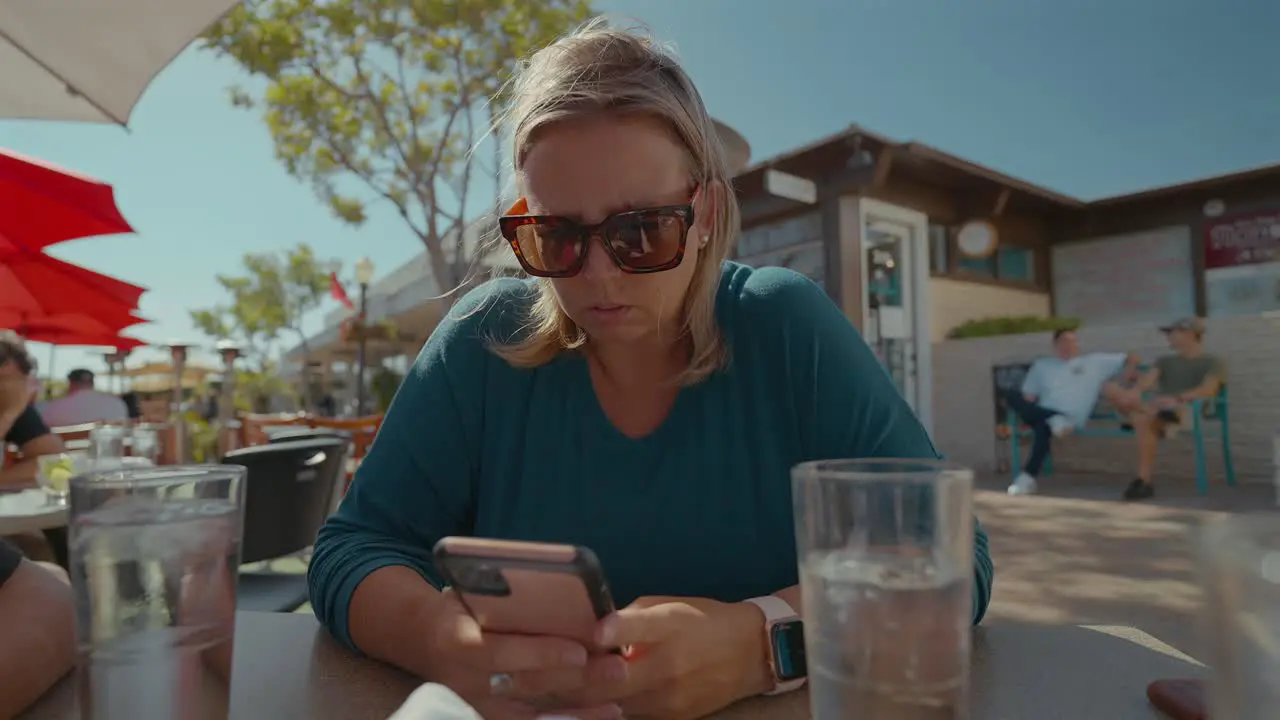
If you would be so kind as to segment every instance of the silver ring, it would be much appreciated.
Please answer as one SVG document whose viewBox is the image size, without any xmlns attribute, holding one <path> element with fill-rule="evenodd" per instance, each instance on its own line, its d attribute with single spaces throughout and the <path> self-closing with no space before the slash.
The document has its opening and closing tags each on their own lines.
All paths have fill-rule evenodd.
<svg viewBox="0 0 1280 720">
<path fill-rule="evenodd" d="M 504 696 L 510 693 L 514 686 L 514 677 L 508 673 L 494 673 L 489 678 L 489 683 L 490 693 L 495 696 Z"/>
</svg>

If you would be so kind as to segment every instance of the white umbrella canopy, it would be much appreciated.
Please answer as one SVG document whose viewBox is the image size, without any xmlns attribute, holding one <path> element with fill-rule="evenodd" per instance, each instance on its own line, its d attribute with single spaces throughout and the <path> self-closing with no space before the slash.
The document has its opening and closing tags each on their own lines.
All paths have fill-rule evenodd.
<svg viewBox="0 0 1280 720">
<path fill-rule="evenodd" d="M 0 0 L 0 117 L 13 118 L 127 124 L 131 112 L 152 79 L 211 24 L 237 4 L 239 0 Z"/>
</svg>

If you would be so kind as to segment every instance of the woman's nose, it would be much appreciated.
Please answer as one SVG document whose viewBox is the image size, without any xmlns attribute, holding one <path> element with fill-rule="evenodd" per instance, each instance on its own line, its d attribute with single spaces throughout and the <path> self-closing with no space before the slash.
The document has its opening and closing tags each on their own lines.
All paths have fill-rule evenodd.
<svg viewBox="0 0 1280 720">
<path fill-rule="evenodd" d="M 604 239 L 598 235 L 593 235 L 588 241 L 586 256 L 582 270 L 583 276 L 599 278 L 619 275 L 621 271 L 616 262 L 604 246 Z"/>
</svg>

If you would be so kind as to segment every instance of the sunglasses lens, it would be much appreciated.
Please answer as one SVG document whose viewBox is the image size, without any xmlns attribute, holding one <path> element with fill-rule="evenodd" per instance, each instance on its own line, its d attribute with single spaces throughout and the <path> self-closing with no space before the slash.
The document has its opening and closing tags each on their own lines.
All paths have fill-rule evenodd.
<svg viewBox="0 0 1280 720">
<path fill-rule="evenodd" d="M 550 273 L 561 273 L 577 264 L 581 250 L 581 236 L 575 227 L 567 224 L 535 224 L 519 225 L 515 230 L 514 239 L 525 262 L 534 270 Z"/>
<path fill-rule="evenodd" d="M 618 261 L 631 268 L 641 270 L 664 266 L 672 262 L 679 253 L 688 228 L 682 216 L 672 214 L 660 213 L 637 212 L 618 217 L 605 235 Z"/>
</svg>

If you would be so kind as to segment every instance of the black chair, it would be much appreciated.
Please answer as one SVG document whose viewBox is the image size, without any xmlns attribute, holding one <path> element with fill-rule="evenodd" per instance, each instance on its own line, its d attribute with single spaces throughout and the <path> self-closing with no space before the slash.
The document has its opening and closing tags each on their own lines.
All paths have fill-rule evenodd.
<svg viewBox="0 0 1280 720">
<path fill-rule="evenodd" d="M 285 428 L 269 434 L 268 439 L 268 445 L 322 438 L 341 438 L 346 443 L 342 460 L 344 475 L 348 459 L 352 450 L 352 436 L 350 432 L 328 428 L 304 428 Z M 341 479 L 336 485 L 329 513 L 336 511 L 344 493 L 345 487 Z"/>
<path fill-rule="evenodd" d="M 342 438 L 349 442 L 351 441 L 351 434 L 340 430 L 325 428 L 307 428 L 285 428 L 269 433 L 268 444 L 274 444 L 321 438 Z"/>
<path fill-rule="evenodd" d="M 338 436 L 248 447 L 230 452 L 223 459 L 223 464 L 244 466 L 248 468 L 241 564 L 249 564 L 298 554 L 313 545 L 319 529 L 330 513 L 334 496 L 344 471 L 347 442 Z M 237 609 L 251 611 L 291 612 L 309 600 L 306 575 L 242 571 L 239 576 Z"/>
</svg>

